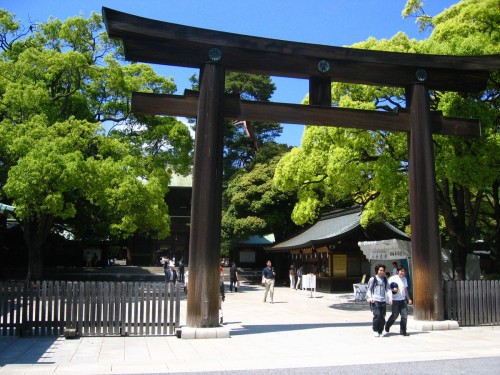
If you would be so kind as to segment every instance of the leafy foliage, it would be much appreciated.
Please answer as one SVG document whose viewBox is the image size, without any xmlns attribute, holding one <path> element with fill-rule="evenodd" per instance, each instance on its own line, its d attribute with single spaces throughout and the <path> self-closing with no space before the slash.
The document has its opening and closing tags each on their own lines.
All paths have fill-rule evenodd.
<svg viewBox="0 0 500 375">
<path fill-rule="evenodd" d="M 288 193 L 297 192 L 298 201 L 293 212 L 293 221 L 298 224 L 310 223 L 315 220 L 321 208 L 325 206 L 342 206 L 357 202 L 365 206 L 362 221 L 363 226 L 374 220 L 387 219 L 409 229 L 407 158 L 407 140 L 405 134 L 308 126 L 305 131 L 301 147 L 287 153 L 278 164 L 274 179 L 277 188 Z M 431 110 L 441 110 L 445 116 L 481 119 L 482 136 L 474 139 L 458 137 L 435 136 L 436 177 L 439 208 L 443 224 L 443 245 L 451 247 L 455 267 L 465 269 L 465 257 L 477 241 L 484 241 L 499 256 L 499 211 L 498 190 L 500 182 L 500 146 L 498 132 L 498 73 L 494 73 L 486 91 L 475 94 L 430 92 Z M 430 39 L 422 41 L 411 40 L 402 32 L 387 40 L 377 40 L 373 38 L 352 47 L 397 52 L 463 55 L 499 54 L 499 14 L 498 1 L 463 0 L 434 18 L 423 13 L 423 2 L 409 0 L 403 15 L 419 15 L 417 21 L 424 27 L 433 27 Z M 339 107 L 392 111 L 406 107 L 404 93 L 401 89 L 387 87 L 372 87 L 335 83 L 332 86 L 332 104 Z"/>
<path fill-rule="evenodd" d="M 108 39 L 103 27 L 101 16 L 93 14 L 87 19 L 76 17 L 63 21 L 51 19 L 45 24 L 31 26 L 22 31 L 19 25 L 8 12 L 0 10 L 0 141 L 0 198 L 7 199 L 17 207 L 16 214 L 23 226 L 25 239 L 30 252 L 29 278 L 41 277 L 43 244 L 50 230 L 70 231 L 77 238 L 124 238 L 136 233 L 146 233 L 163 238 L 169 234 L 170 220 L 164 199 L 172 172 L 188 173 L 191 163 L 192 141 L 186 126 L 172 118 L 148 116 L 134 117 L 130 111 L 131 91 L 170 93 L 176 90 L 172 80 L 157 75 L 150 66 L 142 64 L 122 64 L 121 45 Z M 115 126 L 107 137 L 101 124 Z"/>
<path fill-rule="evenodd" d="M 224 179 L 226 184 L 236 172 L 252 163 L 257 154 L 258 148 L 267 142 L 271 142 L 282 133 L 282 127 L 279 123 L 259 122 L 233 122 L 229 121 L 225 123 L 224 138 L 224 161 L 223 159 Z M 265 101 L 269 101 L 276 88 L 270 77 L 266 76 L 243 73 L 231 72 L 227 72 L 225 79 L 225 93 L 237 95 L 244 100 Z M 193 76 L 191 80 L 194 89 L 198 88 L 199 83 L 197 77 Z"/>
<path fill-rule="evenodd" d="M 256 160 L 246 168 L 240 170 L 234 174 L 224 194 L 225 201 L 222 221 L 223 237 L 227 239 L 243 239 L 251 235 L 266 235 L 273 232 L 277 239 L 281 239 L 291 234 L 297 228 L 290 220 L 290 214 L 294 201 L 292 196 L 279 191 L 273 187 L 272 181 L 275 167 L 282 154 L 288 150 L 288 146 L 275 144 L 271 142 L 264 145 L 261 150 L 257 153 Z"/>
</svg>

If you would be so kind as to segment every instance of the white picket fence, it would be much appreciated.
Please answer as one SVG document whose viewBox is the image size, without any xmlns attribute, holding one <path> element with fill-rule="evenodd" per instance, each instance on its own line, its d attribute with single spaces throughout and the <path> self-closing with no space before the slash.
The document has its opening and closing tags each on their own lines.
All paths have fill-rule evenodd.
<svg viewBox="0 0 500 375">
<path fill-rule="evenodd" d="M 90 336 L 127 335 L 134 336 L 175 334 L 175 330 L 180 324 L 180 285 L 161 282 L 107 282 L 85 281 L 77 282 L 55 281 L 20 282 L 9 281 L 0 283 L 0 336 L 37 336 L 66 335 L 71 332 L 81 336 Z"/>
</svg>

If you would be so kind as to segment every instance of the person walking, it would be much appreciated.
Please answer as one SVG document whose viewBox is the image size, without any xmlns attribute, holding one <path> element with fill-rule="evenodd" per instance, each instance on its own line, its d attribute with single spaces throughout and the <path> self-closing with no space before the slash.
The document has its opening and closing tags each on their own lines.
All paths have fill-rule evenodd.
<svg viewBox="0 0 500 375">
<path fill-rule="evenodd" d="M 385 265 L 379 264 L 374 267 L 375 272 L 375 276 L 371 277 L 368 282 L 366 295 L 369 302 L 371 310 L 373 314 L 373 324 L 372 326 L 375 337 L 380 337 L 382 334 L 384 329 L 386 312 L 386 297 L 388 289 L 388 282 L 385 273 Z"/>
<path fill-rule="evenodd" d="M 224 273 L 222 265 L 220 265 L 219 268 L 219 272 L 220 276 L 219 283 L 220 294 L 222 301 L 225 301 L 225 294 L 224 277 Z"/>
<path fill-rule="evenodd" d="M 290 286 L 291 289 L 295 289 L 295 285 L 296 271 L 294 266 L 292 265 L 290 268 L 289 272 Z"/>
<path fill-rule="evenodd" d="M 274 267 L 272 267 L 272 264 L 270 260 L 267 261 L 267 266 L 263 269 L 262 276 L 262 284 L 264 284 L 265 288 L 265 293 L 263 302 L 266 302 L 268 294 L 269 292 L 270 298 L 271 305 L 273 302 L 274 291 L 275 279 L 276 273 Z"/>
<path fill-rule="evenodd" d="M 220 293 L 219 308 L 219 317 L 220 323 L 222 326 L 223 322 L 223 315 L 222 304 L 225 300 L 225 294 L 224 277 L 224 273 L 223 269 L 222 264 L 220 264 L 219 269 L 220 278 L 219 279 L 219 289 Z"/>
<path fill-rule="evenodd" d="M 184 282 L 185 266 L 185 265 L 182 260 L 179 263 L 179 282 Z"/>
<path fill-rule="evenodd" d="M 408 290 L 408 283 L 405 276 L 406 270 L 402 265 L 397 268 L 398 274 L 399 275 L 391 276 L 388 281 L 391 293 L 388 293 L 390 302 L 392 309 L 392 313 L 385 325 L 385 331 L 388 333 L 391 327 L 401 314 L 400 327 L 400 334 L 404 336 L 410 336 L 407 332 L 407 317 L 408 313 L 407 308 L 407 304 L 412 304 L 412 300 L 410 298 Z"/>
<path fill-rule="evenodd" d="M 237 268 L 235 262 L 232 262 L 231 266 L 229 270 L 229 277 L 230 281 L 229 286 L 230 292 L 232 292 L 234 286 L 234 291 L 237 292 L 237 285 L 239 278 L 239 276 Z"/>
<path fill-rule="evenodd" d="M 298 268 L 297 273 L 297 279 L 295 289 L 296 290 L 300 289 L 300 286 L 302 282 L 302 277 L 304 274 L 303 266 L 302 265 Z"/>
</svg>

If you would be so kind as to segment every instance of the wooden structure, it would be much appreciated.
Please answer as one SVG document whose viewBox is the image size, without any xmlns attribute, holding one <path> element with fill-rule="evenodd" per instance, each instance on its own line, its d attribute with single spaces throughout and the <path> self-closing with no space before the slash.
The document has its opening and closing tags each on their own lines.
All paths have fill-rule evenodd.
<svg viewBox="0 0 500 375">
<path fill-rule="evenodd" d="M 467 135 L 480 135 L 479 121 L 443 118 L 440 113 L 430 113 L 428 90 L 476 91 L 484 89 L 490 73 L 500 68 L 500 56 L 443 56 L 382 52 L 302 43 L 247 36 L 185 26 L 143 18 L 109 9 L 103 7 L 103 15 L 109 36 L 123 41 L 126 59 L 132 61 L 201 68 L 201 84 L 199 94 L 189 93 L 183 96 L 138 93 L 133 96 L 132 109 L 138 113 L 190 116 L 197 116 L 197 127 L 191 223 L 190 252 L 190 275 L 193 290 L 188 299 L 187 325 L 196 328 L 218 326 L 217 296 L 217 261 L 219 256 L 221 204 L 223 119 L 293 123 L 351 127 L 364 129 L 409 132 L 410 187 L 412 238 L 415 284 L 415 318 L 421 320 L 443 320 L 443 312 L 440 263 L 440 244 L 438 229 L 432 141 L 432 134 Z M 310 106 L 294 104 L 251 102 L 224 95 L 224 71 L 231 71 L 309 79 Z M 394 113 L 331 108 L 331 81 L 361 84 L 403 87 L 406 91 L 408 110 Z"/>
<path fill-rule="evenodd" d="M 304 274 L 313 273 L 317 275 L 317 291 L 329 293 L 352 290 L 353 284 L 359 283 L 363 275 L 370 275 L 374 272 L 369 260 L 360 248 L 359 241 L 389 240 L 396 239 L 408 242 L 411 238 L 387 222 L 373 223 L 363 229 L 361 222 L 362 206 L 355 206 L 347 209 L 340 209 L 324 212 L 315 223 L 283 241 L 267 248 L 267 254 L 285 253 L 289 255 L 286 265 L 281 264 L 281 269 L 286 270 L 291 263 L 297 268 L 302 265 Z M 280 265 L 276 261 L 272 263 L 280 269 Z"/>
<path fill-rule="evenodd" d="M 456 320 L 460 326 L 472 326 L 484 324 L 500 324 L 500 280 L 479 280 L 459 281 L 451 280 L 445 282 L 445 318 L 451 320 Z"/>
<path fill-rule="evenodd" d="M 57 336 L 73 332 L 72 336 L 134 336 L 175 334 L 180 322 L 180 284 L 173 285 L 162 282 L 92 282 L 39 281 L 30 283 L 20 282 L 0 282 L 0 336 Z"/>
</svg>

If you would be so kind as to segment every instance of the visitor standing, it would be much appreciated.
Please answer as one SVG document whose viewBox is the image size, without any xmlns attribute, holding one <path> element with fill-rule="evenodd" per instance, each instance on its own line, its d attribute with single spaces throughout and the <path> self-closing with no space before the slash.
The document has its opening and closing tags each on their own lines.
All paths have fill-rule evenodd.
<svg viewBox="0 0 500 375">
<path fill-rule="evenodd" d="M 300 286 L 302 282 L 302 277 L 304 274 L 303 266 L 302 265 L 298 268 L 297 273 L 297 279 L 295 288 L 296 290 L 300 289 Z"/>
<path fill-rule="evenodd" d="M 177 273 L 175 269 L 174 268 L 174 264 L 170 262 L 165 269 L 165 281 L 168 283 L 172 283 L 174 286 L 177 280 Z"/>
<path fill-rule="evenodd" d="M 236 262 L 232 262 L 231 266 L 229 270 L 229 277 L 230 281 L 229 286 L 230 292 L 232 292 L 234 286 L 234 291 L 237 292 L 237 285 L 239 278 L 239 276 L 236 264 L 234 263 Z"/>
<path fill-rule="evenodd" d="M 290 267 L 289 274 L 290 284 L 290 288 L 293 289 L 295 288 L 295 284 L 296 272 L 295 267 L 293 265 Z"/>
<path fill-rule="evenodd" d="M 179 282 L 184 282 L 185 266 L 182 260 L 179 263 Z"/>
<path fill-rule="evenodd" d="M 274 289 L 276 273 L 274 267 L 272 267 L 272 264 L 270 260 L 267 261 L 267 266 L 263 269 L 262 276 L 262 284 L 264 284 L 265 288 L 265 293 L 263 302 L 266 302 L 269 293 L 270 297 L 271 304 L 273 303 Z"/>
</svg>

